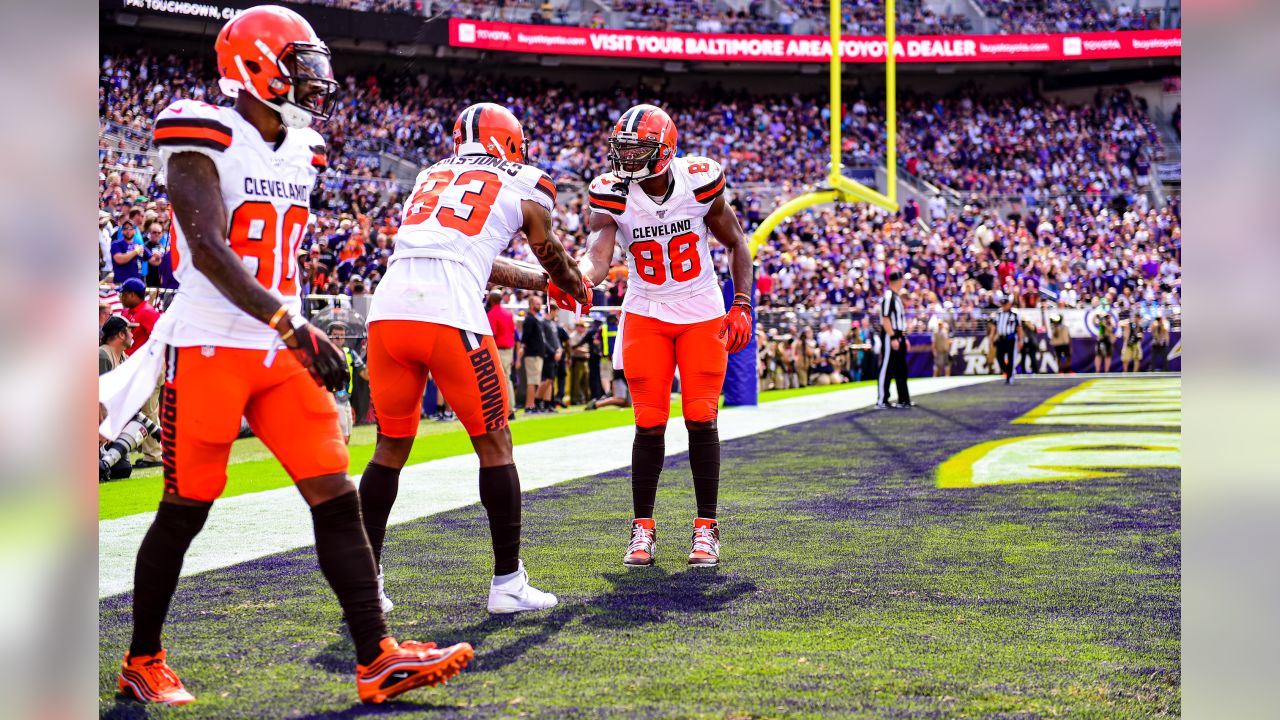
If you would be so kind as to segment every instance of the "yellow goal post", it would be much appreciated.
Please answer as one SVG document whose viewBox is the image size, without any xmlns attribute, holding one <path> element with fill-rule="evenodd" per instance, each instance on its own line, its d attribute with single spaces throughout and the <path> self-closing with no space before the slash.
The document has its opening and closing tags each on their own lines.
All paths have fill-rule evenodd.
<svg viewBox="0 0 1280 720">
<path fill-rule="evenodd" d="M 842 59 L 841 47 L 842 25 L 841 0 L 830 0 L 830 30 L 831 38 L 829 130 L 830 142 L 830 169 L 825 184 L 813 191 L 794 197 L 771 212 L 752 233 L 750 242 L 751 256 L 755 257 L 760 246 L 766 242 L 773 231 L 783 220 L 811 206 L 832 201 L 867 202 L 895 213 L 899 208 L 897 197 L 896 99 L 896 33 L 895 0 L 885 0 L 886 56 L 886 151 L 887 195 L 842 175 L 841 87 Z"/>
</svg>

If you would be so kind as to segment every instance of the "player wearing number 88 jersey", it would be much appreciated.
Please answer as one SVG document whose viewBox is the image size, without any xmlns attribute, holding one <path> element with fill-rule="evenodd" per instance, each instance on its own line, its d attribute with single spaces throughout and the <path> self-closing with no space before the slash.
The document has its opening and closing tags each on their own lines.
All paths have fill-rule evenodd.
<svg viewBox="0 0 1280 720">
<path fill-rule="evenodd" d="M 633 396 L 637 429 L 632 455 L 633 511 L 632 538 L 623 562 L 629 565 L 653 565 L 656 533 L 652 512 L 665 451 L 664 435 L 669 414 L 672 381 L 676 368 L 680 370 L 683 418 L 689 433 L 690 462 L 698 511 L 688 563 L 700 567 L 719 563 L 719 532 L 716 518 L 720 457 L 717 423 L 718 401 L 727 366 L 727 355 L 745 348 L 751 333 L 750 284 L 752 280 L 749 246 L 735 214 L 723 196 L 726 183 L 722 166 L 705 157 L 676 157 L 676 128 L 669 114 L 654 105 L 640 105 L 627 110 L 617 122 L 609 140 L 610 173 L 596 178 L 589 187 L 591 246 L 581 268 L 592 284 L 604 280 L 617 245 L 627 252 L 630 274 L 620 327 L 623 367 Z M 739 292 L 727 314 L 708 248 L 709 233 L 730 251 L 733 285 Z"/>
</svg>

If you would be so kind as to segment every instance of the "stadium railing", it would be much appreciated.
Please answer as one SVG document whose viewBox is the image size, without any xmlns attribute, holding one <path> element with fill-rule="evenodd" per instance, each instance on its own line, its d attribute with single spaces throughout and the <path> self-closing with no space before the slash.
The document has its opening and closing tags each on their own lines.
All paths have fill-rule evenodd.
<svg viewBox="0 0 1280 720">
<path fill-rule="evenodd" d="M 757 307 L 757 327 L 767 334 L 771 331 L 778 334 L 812 328 L 816 333 L 823 324 L 830 324 L 845 334 L 855 321 L 862 327 L 879 328 L 879 317 L 876 311 L 848 306 L 825 305 L 814 307 Z M 362 296 L 309 294 L 302 297 L 304 315 L 324 330 L 331 322 L 339 321 L 348 325 L 348 336 L 363 336 L 372 295 Z M 938 320 L 946 320 L 953 335 L 984 335 L 989 321 L 998 310 L 991 308 L 965 310 L 945 308 L 924 310 L 907 310 L 908 332 L 930 332 Z M 1102 312 L 1121 318 L 1128 314 L 1128 310 L 1093 308 L 1066 308 L 1046 305 L 1042 307 L 1017 309 L 1019 316 L 1041 328 L 1048 327 L 1052 315 L 1076 313 L 1096 314 Z M 1181 306 L 1134 306 L 1146 323 L 1158 312 L 1170 322 L 1171 330 L 1181 331 Z M 151 303 L 162 311 L 166 309 L 176 291 L 165 289 L 151 288 Z M 621 306 L 594 306 L 590 314 L 596 319 L 621 312 Z M 524 302 L 504 305 L 511 311 L 518 313 L 528 307 Z M 102 290 L 111 291 L 111 285 L 102 285 Z"/>
</svg>

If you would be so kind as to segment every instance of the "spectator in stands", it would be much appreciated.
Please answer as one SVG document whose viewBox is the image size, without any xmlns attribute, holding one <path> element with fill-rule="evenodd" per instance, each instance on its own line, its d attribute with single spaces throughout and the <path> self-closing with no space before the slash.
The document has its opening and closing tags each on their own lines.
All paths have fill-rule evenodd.
<svg viewBox="0 0 1280 720">
<path fill-rule="evenodd" d="M 99 210 L 99 280 L 107 278 L 112 272 L 113 268 L 111 247 L 115 230 L 111 223 L 111 214 L 105 210 Z"/>
<path fill-rule="evenodd" d="M 149 254 L 148 262 L 147 287 L 158 287 L 170 290 L 178 289 L 178 282 L 173 272 L 171 253 L 171 238 L 163 223 L 159 219 L 151 221 L 147 224 L 146 243 Z"/>
<path fill-rule="evenodd" d="M 113 266 L 112 273 L 114 282 L 120 284 L 132 278 L 141 279 L 147 262 L 148 250 L 140 235 L 138 235 L 135 222 L 127 217 L 122 224 L 119 238 L 111 243 L 111 254 Z"/>
<path fill-rule="evenodd" d="M 99 316 L 98 314 L 100 334 L 100 345 L 102 341 L 101 335 L 103 327 L 106 322 L 111 316 L 112 312 L 110 303 L 100 297 L 98 307 Z"/>
</svg>

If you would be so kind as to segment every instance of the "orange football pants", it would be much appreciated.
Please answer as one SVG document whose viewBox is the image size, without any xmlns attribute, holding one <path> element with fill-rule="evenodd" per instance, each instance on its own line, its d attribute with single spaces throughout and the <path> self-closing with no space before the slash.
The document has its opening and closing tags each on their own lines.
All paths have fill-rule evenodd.
<svg viewBox="0 0 1280 720">
<path fill-rule="evenodd" d="M 719 401 L 727 366 L 727 352 L 719 334 L 723 319 L 717 318 L 694 324 L 676 324 L 627 312 L 623 318 L 622 335 L 623 368 L 633 399 L 637 426 L 652 427 L 665 424 L 669 420 L 672 384 L 676 368 L 680 371 L 682 412 L 685 420 L 705 422 L 717 419 Z"/>
<path fill-rule="evenodd" d="M 369 324 L 368 364 L 370 375 L 371 397 L 380 433 L 393 438 L 415 437 L 417 433 L 428 374 L 434 377 L 445 399 L 472 437 L 507 428 L 510 403 L 494 337 L 441 324 L 410 320 L 380 320 Z"/>
<path fill-rule="evenodd" d="M 165 493 L 203 502 L 214 502 L 225 489 L 229 453 L 240 432 L 242 416 L 294 481 L 348 472 L 348 454 L 338 422 L 338 412 L 333 396 L 318 384 L 287 348 L 278 351 L 270 367 L 263 365 L 268 351 L 219 347 L 170 347 L 167 351 L 167 363 L 160 412 Z"/>
</svg>

